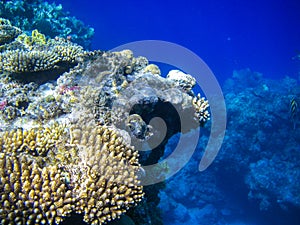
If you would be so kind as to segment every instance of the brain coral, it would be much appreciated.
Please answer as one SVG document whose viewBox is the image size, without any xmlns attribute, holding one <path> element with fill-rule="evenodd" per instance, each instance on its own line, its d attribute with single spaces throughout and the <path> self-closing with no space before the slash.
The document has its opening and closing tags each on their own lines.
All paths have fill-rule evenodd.
<svg viewBox="0 0 300 225">
<path fill-rule="evenodd" d="M 85 125 L 73 125 L 63 126 L 56 124 L 52 126 L 26 131 L 18 130 L 2 133 L 0 140 L 0 202 L 2 209 L 0 213 L 1 224 L 57 224 L 73 212 L 84 214 L 84 221 L 93 224 L 101 224 L 117 218 L 131 207 L 137 204 L 142 198 L 144 194 L 137 174 L 141 168 L 137 158 L 139 153 L 132 147 L 125 143 L 122 138 L 113 130 L 106 127 L 97 126 L 87 122 Z M 32 154 L 33 150 L 39 153 L 40 146 L 44 146 L 43 155 Z M 27 142 L 31 145 L 30 150 L 19 146 L 28 146 Z"/>
</svg>

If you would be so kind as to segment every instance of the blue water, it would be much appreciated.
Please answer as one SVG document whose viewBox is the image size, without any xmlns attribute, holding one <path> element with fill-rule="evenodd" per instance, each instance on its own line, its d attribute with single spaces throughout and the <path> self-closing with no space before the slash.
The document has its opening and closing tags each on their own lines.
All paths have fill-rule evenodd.
<svg viewBox="0 0 300 225">
<path fill-rule="evenodd" d="M 262 0 L 242 1 L 237 0 L 217 1 L 194 0 L 190 1 L 156 1 L 107 1 L 57 0 L 56 3 L 61 3 L 64 9 L 96 30 L 92 46 L 93 49 L 109 50 L 120 45 L 135 41 L 148 40 L 160 40 L 172 42 L 188 48 L 204 60 L 213 72 L 220 83 L 225 97 L 228 116 L 226 137 L 216 161 L 203 173 L 198 172 L 198 164 L 209 134 L 209 125 L 204 129 L 198 147 L 189 162 L 178 174 L 166 181 L 166 189 L 160 193 L 162 216 L 166 225 L 188 224 L 219 225 L 295 225 L 300 224 L 300 169 L 299 165 L 300 155 L 299 149 L 300 143 L 300 122 L 293 123 L 289 118 L 291 98 L 295 97 L 300 108 L 300 90 L 299 85 L 300 61 L 294 59 L 300 52 L 300 0 L 280 0 L 266 1 Z M 168 144 L 166 151 L 171 151 L 176 140 L 176 135 Z"/>
<path fill-rule="evenodd" d="M 279 78 L 287 76 L 298 77 L 299 65 L 293 59 L 300 50 L 300 2 L 296 0 L 254 0 L 250 1 L 228 0 L 207 1 L 199 0 L 177 1 L 172 0 L 160 1 L 155 0 L 151 1 L 104 1 L 92 0 L 88 1 L 74 0 L 56 0 L 55 3 L 62 3 L 64 8 L 86 23 L 95 28 L 95 36 L 93 44 L 93 49 L 110 49 L 122 44 L 134 41 L 153 39 L 168 41 L 179 44 L 188 48 L 197 54 L 209 65 L 220 81 L 232 75 L 233 69 L 242 69 L 248 67 L 255 71 L 259 71 L 268 77 Z"/>
</svg>

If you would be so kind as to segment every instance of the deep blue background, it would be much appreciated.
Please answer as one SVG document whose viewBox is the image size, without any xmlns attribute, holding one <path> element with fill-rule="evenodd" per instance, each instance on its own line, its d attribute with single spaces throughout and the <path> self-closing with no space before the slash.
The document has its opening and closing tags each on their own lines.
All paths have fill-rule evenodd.
<svg viewBox="0 0 300 225">
<path fill-rule="evenodd" d="M 236 0 L 216 0 L 212 1 L 194 0 L 177 1 L 165 0 L 154 0 L 150 1 L 136 0 L 129 1 L 73 0 L 56 0 L 55 3 L 61 3 L 63 8 L 95 29 L 95 35 L 92 49 L 108 50 L 122 44 L 134 41 L 155 39 L 174 42 L 190 49 L 203 59 L 213 71 L 220 81 L 232 75 L 232 70 L 248 67 L 253 70 L 263 73 L 267 77 L 281 78 L 287 75 L 294 77 L 299 77 L 300 62 L 292 59 L 300 52 L 300 0 L 250 0 L 246 1 Z"/>
</svg>

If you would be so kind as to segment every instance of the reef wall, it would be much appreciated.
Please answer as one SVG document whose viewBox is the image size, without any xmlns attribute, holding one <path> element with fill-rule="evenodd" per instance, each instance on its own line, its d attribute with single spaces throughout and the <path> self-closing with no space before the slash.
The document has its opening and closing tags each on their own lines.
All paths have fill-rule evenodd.
<svg viewBox="0 0 300 225">
<path fill-rule="evenodd" d="M 202 135 L 194 155 L 187 165 L 177 174 L 165 183 L 165 189 L 160 191 L 160 206 L 164 211 L 163 216 L 165 224 L 196 224 L 200 221 L 204 224 L 217 224 L 221 225 L 230 224 L 296 224 L 300 221 L 299 213 L 300 167 L 299 163 L 300 157 L 300 124 L 299 109 L 294 105 L 300 103 L 300 81 L 289 77 L 279 80 L 265 79 L 262 74 L 248 69 L 234 71 L 232 77 L 226 81 L 222 89 L 225 97 L 228 118 L 225 138 L 218 155 L 212 165 L 206 171 L 198 172 L 198 165 L 208 140 L 210 123 L 202 131 Z M 169 155 L 176 145 L 179 138 L 179 134 L 170 139 L 166 147 L 165 155 Z"/>
</svg>

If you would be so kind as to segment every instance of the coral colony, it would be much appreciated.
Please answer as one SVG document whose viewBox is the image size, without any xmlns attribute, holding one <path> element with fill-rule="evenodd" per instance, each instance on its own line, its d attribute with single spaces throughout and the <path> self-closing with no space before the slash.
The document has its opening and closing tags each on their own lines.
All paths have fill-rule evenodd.
<svg viewBox="0 0 300 225">
<path fill-rule="evenodd" d="M 300 202 L 300 148 L 300 117 L 299 113 L 300 95 L 299 81 L 288 77 L 278 81 L 263 78 L 262 74 L 246 69 L 234 72 L 232 78 L 227 79 L 222 89 L 225 97 L 227 114 L 227 127 L 225 139 L 212 169 L 199 173 L 197 166 L 209 137 L 209 101 L 192 90 L 197 81 L 192 76 L 177 70 L 170 71 L 164 78 L 158 65 L 150 64 L 147 58 L 135 55 L 132 51 L 109 52 L 99 50 L 89 51 L 94 30 L 62 10 L 62 6 L 40 0 L 0 1 L 0 94 L 0 224 L 110 224 L 112 220 L 118 224 L 154 225 L 209 224 L 227 225 L 232 224 L 250 224 L 242 220 L 252 214 L 260 216 L 259 211 L 269 214 L 273 209 L 287 219 L 276 224 L 296 224 L 286 220 L 290 219 L 288 212 L 299 212 Z M 144 176 L 158 176 L 155 171 L 151 174 L 146 174 L 141 165 L 151 165 L 170 155 L 181 135 L 190 135 L 189 131 L 204 125 L 196 151 L 189 163 L 174 177 L 161 183 L 149 186 L 143 185 Z M 165 138 L 153 151 L 138 151 L 144 143 L 156 137 L 157 129 L 150 121 L 156 117 L 162 118 L 167 126 Z M 185 119 L 186 131 L 179 127 L 180 119 Z M 168 166 L 161 165 L 159 169 L 168 170 Z"/>
<path fill-rule="evenodd" d="M 1 74 L 0 117 L 2 130 L 0 140 L 0 192 L 0 202 L 2 206 L 0 213 L 1 224 L 58 224 L 75 213 L 83 216 L 83 221 L 95 225 L 114 220 L 142 201 L 146 202 L 143 187 L 140 182 L 141 167 L 138 151 L 130 144 L 130 139 L 146 140 L 152 135 L 151 126 L 144 121 L 161 110 L 167 110 L 170 102 L 186 115 L 193 127 L 205 124 L 209 120 L 208 102 L 199 95 L 195 95 L 191 90 L 195 84 L 194 78 L 187 74 L 173 75 L 166 78 L 161 77 L 159 67 L 149 63 L 145 57 L 134 57 L 130 50 L 118 52 L 88 51 L 72 41 L 82 40 L 68 36 L 51 38 L 49 33 L 43 34 L 38 27 L 26 32 L 21 29 L 27 26 L 1 17 L 0 22 L 0 70 Z M 11 13 L 2 2 L 1 6 L 9 19 Z M 171 90 L 177 89 L 176 95 L 172 96 Z M 138 94 L 139 98 L 129 98 Z M 24 7 L 30 7 L 25 2 Z M 140 206 L 140 210 L 146 206 Z"/>
</svg>

